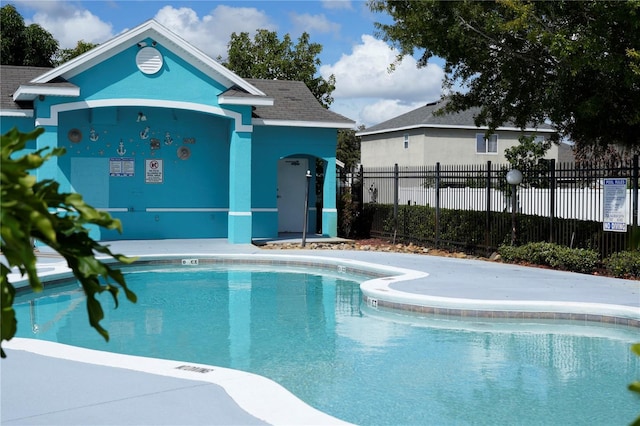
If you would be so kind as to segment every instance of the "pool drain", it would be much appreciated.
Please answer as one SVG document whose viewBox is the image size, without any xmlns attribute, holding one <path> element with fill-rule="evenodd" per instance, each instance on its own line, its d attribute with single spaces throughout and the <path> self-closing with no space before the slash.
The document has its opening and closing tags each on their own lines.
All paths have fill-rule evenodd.
<svg viewBox="0 0 640 426">
<path fill-rule="evenodd" d="M 214 369 L 200 367 L 196 366 L 186 365 L 181 365 L 175 368 L 176 369 L 183 370 L 193 372 L 202 373 L 206 373 L 214 371 Z"/>
</svg>

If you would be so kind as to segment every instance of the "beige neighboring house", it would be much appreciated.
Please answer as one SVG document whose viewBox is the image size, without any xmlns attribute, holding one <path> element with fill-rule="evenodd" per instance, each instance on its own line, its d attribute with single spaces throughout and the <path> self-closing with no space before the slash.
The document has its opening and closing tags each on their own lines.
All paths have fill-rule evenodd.
<svg viewBox="0 0 640 426">
<path fill-rule="evenodd" d="M 438 162 L 442 164 L 486 164 L 488 160 L 494 163 L 506 163 L 505 150 L 519 143 L 518 138 L 523 134 L 547 139 L 555 132 L 551 126 L 543 124 L 536 128 L 521 129 L 507 126 L 498 128 L 495 132 L 487 137 L 485 128 L 474 126 L 474 115 L 478 113 L 478 109 L 471 109 L 463 112 L 435 116 L 434 112 L 444 106 L 441 101 L 429 104 L 376 125 L 357 133 L 361 138 L 361 164 L 365 167 L 383 167 L 396 165 L 405 166 L 434 165 Z M 560 161 L 572 161 L 571 147 L 564 144 L 553 144 L 545 158 Z"/>
</svg>

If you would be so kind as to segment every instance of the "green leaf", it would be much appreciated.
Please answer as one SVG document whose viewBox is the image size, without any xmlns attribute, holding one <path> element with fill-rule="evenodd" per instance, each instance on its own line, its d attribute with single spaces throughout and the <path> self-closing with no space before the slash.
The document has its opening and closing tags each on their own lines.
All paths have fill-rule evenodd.
<svg viewBox="0 0 640 426">
<path fill-rule="evenodd" d="M 52 179 L 38 181 L 30 171 L 42 166 L 48 159 L 65 154 L 64 148 L 49 149 L 45 148 L 20 156 L 14 154 L 25 149 L 27 142 L 37 138 L 45 130 L 37 129 L 30 133 L 21 133 L 15 128 L 1 136 L 0 167 L 1 188 L 0 229 L 0 247 L 8 265 L 2 264 L 2 278 L 1 342 L 10 339 L 16 334 L 17 326 L 13 304 L 15 289 L 8 280 L 10 269 L 14 267 L 23 275 L 27 275 L 29 284 L 33 291 L 41 291 L 42 283 L 37 273 L 36 262 L 32 240 L 37 240 L 49 246 L 63 256 L 72 272 L 81 284 L 87 296 L 87 307 L 90 324 L 108 341 L 108 332 L 99 323 L 104 317 L 102 306 L 95 296 L 105 291 L 110 292 L 117 308 L 120 287 L 124 290 L 127 300 L 136 302 L 136 295 L 128 289 L 123 274 L 95 257 L 95 252 L 110 256 L 122 264 L 127 264 L 136 260 L 120 254 L 112 254 L 109 249 L 91 238 L 84 224 L 91 223 L 110 229 L 122 230 L 121 222 L 85 203 L 79 194 L 59 193 L 60 184 Z M 100 280 L 112 279 L 114 283 L 100 284 Z"/>
<path fill-rule="evenodd" d="M 95 298 L 93 294 L 91 295 L 87 295 L 87 308 L 89 319 L 90 325 L 97 330 L 99 334 L 103 336 L 106 341 L 109 341 L 109 333 L 99 323 L 104 317 L 104 312 L 100 303 Z"/>
<path fill-rule="evenodd" d="M 32 211 L 29 218 L 33 226 L 35 226 L 48 240 L 52 241 L 56 241 L 56 233 L 52 225 L 50 218 L 44 215 L 37 211 Z"/>
<path fill-rule="evenodd" d="M 1 273 L 0 280 L 0 304 L 1 308 L 0 319 L 1 323 L 0 328 L 1 339 L 0 341 L 9 340 L 15 335 L 17 328 L 17 321 L 15 316 L 15 312 L 12 306 L 15 296 L 15 288 L 7 281 L 7 276 L 10 271 L 4 264 L 0 264 Z M 0 345 L 0 356 L 3 358 L 7 356 Z"/>
</svg>

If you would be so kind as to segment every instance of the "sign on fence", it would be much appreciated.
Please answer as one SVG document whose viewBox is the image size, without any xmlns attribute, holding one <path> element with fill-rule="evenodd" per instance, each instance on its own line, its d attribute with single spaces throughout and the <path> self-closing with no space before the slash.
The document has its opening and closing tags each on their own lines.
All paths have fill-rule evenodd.
<svg viewBox="0 0 640 426">
<path fill-rule="evenodd" d="M 604 179 L 603 219 L 604 217 L 603 228 L 605 231 L 626 232 L 628 219 L 627 217 L 628 211 L 626 192 L 627 190 L 627 178 L 617 178 L 615 179 Z"/>
</svg>

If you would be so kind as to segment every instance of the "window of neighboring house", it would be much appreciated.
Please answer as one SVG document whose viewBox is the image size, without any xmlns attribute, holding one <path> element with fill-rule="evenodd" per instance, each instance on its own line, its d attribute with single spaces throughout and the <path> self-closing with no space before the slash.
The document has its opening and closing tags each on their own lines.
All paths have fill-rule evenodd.
<svg viewBox="0 0 640 426">
<path fill-rule="evenodd" d="M 404 149 L 408 149 L 409 145 L 409 134 L 404 134 Z"/>
<path fill-rule="evenodd" d="M 498 153 L 498 136 L 495 134 L 489 135 L 489 137 L 485 137 L 485 134 L 478 133 L 480 134 L 476 134 L 476 153 Z"/>
</svg>

